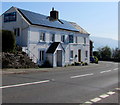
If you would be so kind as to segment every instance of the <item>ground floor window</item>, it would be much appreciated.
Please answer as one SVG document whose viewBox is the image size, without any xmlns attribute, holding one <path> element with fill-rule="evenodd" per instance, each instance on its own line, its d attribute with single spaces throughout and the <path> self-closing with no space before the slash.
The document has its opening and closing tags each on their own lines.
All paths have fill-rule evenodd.
<svg viewBox="0 0 120 105">
<path fill-rule="evenodd" d="M 39 58 L 40 61 L 44 61 L 44 59 L 45 51 L 41 50 L 40 51 L 39 55 L 40 53 Z"/>
<path fill-rule="evenodd" d="M 74 59 L 73 58 L 73 50 L 71 50 L 70 53 L 70 58 Z"/>
<path fill-rule="evenodd" d="M 88 56 L 88 51 L 85 51 L 85 54 L 87 58 Z"/>
<path fill-rule="evenodd" d="M 15 28 L 14 30 L 14 34 L 17 36 L 20 36 L 20 28 Z"/>
</svg>

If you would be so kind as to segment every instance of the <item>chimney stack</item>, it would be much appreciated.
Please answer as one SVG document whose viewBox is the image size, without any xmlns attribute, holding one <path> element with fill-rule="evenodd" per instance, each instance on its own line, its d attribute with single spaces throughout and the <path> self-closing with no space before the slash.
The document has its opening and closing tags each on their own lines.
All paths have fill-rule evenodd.
<svg viewBox="0 0 120 105">
<path fill-rule="evenodd" d="M 50 17 L 54 19 L 54 20 L 58 20 L 58 11 L 54 10 L 54 6 L 52 9 L 52 11 L 50 11 Z"/>
</svg>

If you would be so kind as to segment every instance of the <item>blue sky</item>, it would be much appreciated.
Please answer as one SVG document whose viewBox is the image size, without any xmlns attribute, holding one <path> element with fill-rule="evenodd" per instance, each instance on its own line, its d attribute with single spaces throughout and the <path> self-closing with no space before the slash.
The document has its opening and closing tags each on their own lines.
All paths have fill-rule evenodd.
<svg viewBox="0 0 120 105">
<path fill-rule="evenodd" d="M 8 9 L 12 6 L 13 6 L 24 9 L 28 10 L 42 14 L 47 15 L 49 15 L 49 13 L 52 7 L 59 11 L 59 18 L 62 19 L 69 21 L 75 22 L 78 24 L 88 32 L 92 35 L 90 36 L 103 37 L 115 39 L 118 39 L 118 3 L 116 2 L 2 2 L 2 13 Z"/>
</svg>

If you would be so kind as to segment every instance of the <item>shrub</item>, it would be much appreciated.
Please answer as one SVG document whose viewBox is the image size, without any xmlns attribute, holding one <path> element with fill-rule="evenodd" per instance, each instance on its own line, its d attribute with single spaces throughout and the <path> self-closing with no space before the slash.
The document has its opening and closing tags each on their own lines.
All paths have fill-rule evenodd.
<svg viewBox="0 0 120 105">
<path fill-rule="evenodd" d="M 15 49 L 16 42 L 15 39 L 15 34 L 14 36 L 13 32 L 6 30 L 2 30 L 2 51 L 5 52 L 13 52 Z"/>
</svg>

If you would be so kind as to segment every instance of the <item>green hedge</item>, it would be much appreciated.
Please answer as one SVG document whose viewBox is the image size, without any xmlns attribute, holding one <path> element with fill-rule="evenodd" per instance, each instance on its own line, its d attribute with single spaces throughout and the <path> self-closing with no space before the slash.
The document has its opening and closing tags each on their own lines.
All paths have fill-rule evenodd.
<svg viewBox="0 0 120 105">
<path fill-rule="evenodd" d="M 15 37 L 14 33 L 10 31 L 6 30 L 2 30 L 2 51 L 5 52 L 13 52 L 15 49 L 16 44 Z"/>
</svg>

